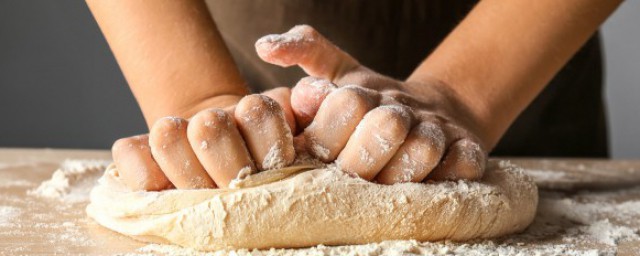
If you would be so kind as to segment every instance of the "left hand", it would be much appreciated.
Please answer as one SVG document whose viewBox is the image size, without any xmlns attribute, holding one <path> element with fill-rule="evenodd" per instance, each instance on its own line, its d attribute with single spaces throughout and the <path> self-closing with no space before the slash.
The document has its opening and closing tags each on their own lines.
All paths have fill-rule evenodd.
<svg viewBox="0 0 640 256">
<path fill-rule="evenodd" d="M 449 86 L 435 79 L 427 81 L 400 81 L 377 73 L 369 69 L 331 43 L 310 26 L 300 25 L 281 35 L 268 35 L 257 41 L 256 48 L 260 57 L 267 62 L 285 67 L 298 64 L 310 77 L 303 78 L 292 90 L 291 105 L 300 129 L 304 128 L 303 135 L 306 140 L 307 150 L 325 162 L 336 161 L 341 169 L 356 174 L 365 179 L 387 184 L 402 182 L 419 182 L 425 180 L 450 180 L 465 179 L 474 180 L 482 177 L 487 159 L 486 147 L 478 136 L 477 125 L 465 104 Z"/>
</svg>

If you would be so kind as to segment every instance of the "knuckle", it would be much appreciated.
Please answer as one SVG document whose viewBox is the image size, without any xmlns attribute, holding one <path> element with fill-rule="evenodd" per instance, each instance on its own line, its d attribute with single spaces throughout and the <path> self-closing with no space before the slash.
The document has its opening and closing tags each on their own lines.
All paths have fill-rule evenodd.
<svg viewBox="0 0 640 256">
<path fill-rule="evenodd" d="M 467 158 L 471 160 L 480 160 L 484 159 L 485 154 L 483 149 L 482 148 L 479 143 L 473 141 L 465 138 L 458 141 L 457 144 L 461 149 L 460 151 L 466 154 L 468 153 Z"/>
<path fill-rule="evenodd" d="M 380 106 L 374 109 L 367 114 L 371 119 L 375 120 L 375 122 L 379 124 L 383 124 L 384 130 L 396 134 L 402 133 L 405 134 L 409 130 L 411 119 L 410 109 L 399 105 L 386 105 L 384 106 Z"/>
<path fill-rule="evenodd" d="M 476 179 L 481 177 L 486 165 L 486 153 L 482 149 L 479 143 L 473 141 L 465 138 L 460 140 L 455 144 L 457 147 L 457 157 L 459 162 L 464 163 L 464 168 L 462 168 L 459 174 L 460 178 L 467 179 Z"/>
<path fill-rule="evenodd" d="M 195 139 L 217 135 L 217 131 L 224 130 L 228 129 L 233 126 L 233 121 L 231 116 L 225 111 L 221 109 L 211 108 L 213 109 L 209 109 L 201 111 L 194 116 L 189 123 L 187 130 L 187 133 L 190 140 Z"/>
<path fill-rule="evenodd" d="M 185 131 L 187 127 L 187 122 L 185 119 L 173 117 L 166 117 L 158 120 L 152 127 L 149 134 L 149 145 L 153 148 L 158 145 L 179 139 Z"/>
<path fill-rule="evenodd" d="M 268 97 L 260 94 L 252 94 L 243 97 L 238 104 L 238 107 L 247 106 L 257 106 L 265 104 L 268 101 Z"/>
<path fill-rule="evenodd" d="M 224 127 L 228 125 L 231 120 L 230 115 L 225 111 L 221 109 L 214 108 L 208 109 L 201 111 L 194 116 L 191 120 L 189 126 L 189 130 L 192 127 L 202 127 L 213 128 Z"/>
<path fill-rule="evenodd" d="M 185 119 L 176 117 L 163 117 L 165 118 L 161 118 L 156 121 L 152 128 L 152 133 L 153 131 L 160 132 L 169 132 L 167 133 L 176 132 L 182 130 L 186 128 L 187 121 Z"/>
<path fill-rule="evenodd" d="M 411 101 L 411 97 L 404 92 L 397 90 L 385 90 L 383 94 L 383 100 L 388 102 L 392 102 L 406 105 L 410 105 L 412 103 Z"/>
<path fill-rule="evenodd" d="M 435 123 L 431 122 L 422 122 L 417 126 L 416 126 L 414 130 L 416 134 L 420 139 L 433 148 L 438 151 L 444 151 L 446 140 L 445 132 L 441 126 Z"/>
<path fill-rule="evenodd" d="M 371 107 L 375 105 L 374 100 L 370 97 L 370 93 L 365 88 L 355 85 L 347 85 L 336 90 L 328 96 L 328 99 L 331 98 L 341 103 L 350 104 L 348 103 L 355 104 L 358 106 L 364 106 Z"/>
<path fill-rule="evenodd" d="M 132 137 L 128 137 L 126 138 L 121 138 L 115 141 L 112 146 L 111 150 L 115 153 L 123 151 L 129 148 L 135 147 L 138 143 L 138 140 L 137 140 Z"/>
<path fill-rule="evenodd" d="M 124 157 L 132 156 L 135 157 L 139 157 L 145 154 L 145 152 L 148 152 L 150 148 L 149 146 L 148 135 L 138 135 L 136 136 L 128 137 L 119 139 L 115 141 L 111 148 L 114 161 L 119 162 Z"/>
<path fill-rule="evenodd" d="M 244 97 L 241 99 L 236 108 L 236 114 L 242 117 L 245 121 L 249 121 L 252 119 L 261 117 L 267 114 L 271 114 L 281 112 L 281 108 L 277 102 L 271 98 L 267 96 L 258 94 L 253 94 Z"/>
<path fill-rule="evenodd" d="M 409 122 L 412 120 L 413 116 L 411 108 L 407 107 L 403 105 L 386 105 L 376 108 L 381 110 L 390 118 L 398 120 L 401 120 L 405 122 Z"/>
<path fill-rule="evenodd" d="M 329 90 L 330 88 L 335 87 L 330 81 L 325 79 L 311 76 L 307 76 L 299 80 L 293 88 L 292 91 L 296 91 L 297 88 L 308 88 L 314 90 L 319 90 L 325 92 Z"/>
</svg>

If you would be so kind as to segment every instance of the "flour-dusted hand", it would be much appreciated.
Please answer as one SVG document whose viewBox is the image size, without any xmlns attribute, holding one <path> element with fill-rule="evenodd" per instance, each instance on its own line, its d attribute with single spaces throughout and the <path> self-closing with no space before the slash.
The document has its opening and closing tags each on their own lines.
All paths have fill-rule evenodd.
<svg viewBox="0 0 640 256">
<path fill-rule="evenodd" d="M 281 89 L 266 94 L 272 99 L 254 95 L 242 100 L 236 110 L 224 109 L 238 103 L 249 91 L 204 1 L 168 1 L 160 5 L 153 1 L 88 0 L 87 3 L 116 58 L 151 130 L 151 134 L 120 140 L 113 145 L 114 160 L 123 170 L 121 174 L 131 188 L 157 190 L 170 187 L 187 188 L 225 186 L 227 180 L 237 174 L 286 164 L 291 157 L 290 136 L 297 124 L 309 142 L 307 148 L 325 161 L 337 160 L 341 166 L 366 178 L 388 183 L 429 179 L 476 179 L 482 175 L 488 150 L 496 145 L 509 126 L 622 1 L 561 1 L 543 0 L 535 2 L 486 0 L 479 2 L 473 9 L 404 82 L 392 79 L 369 70 L 307 26 L 300 26 L 283 35 L 266 36 L 257 43 L 257 50 L 263 59 L 282 66 L 299 65 L 313 78 L 303 79 L 292 91 Z M 268 112 L 258 114 L 265 122 L 253 123 L 254 109 L 265 108 Z M 216 147 L 230 149 L 234 156 L 222 155 L 224 151 L 207 149 Z M 218 135 L 226 139 L 213 142 L 204 139 Z M 210 129 L 207 124 L 219 122 L 215 129 Z M 251 155 L 254 165 L 250 164 L 245 155 Z M 185 120 L 197 114 L 191 121 Z"/>
<path fill-rule="evenodd" d="M 336 161 L 343 170 L 355 173 L 363 178 L 387 184 L 402 182 L 419 182 L 426 179 L 435 180 L 480 179 L 486 165 L 487 153 L 481 139 L 475 135 L 476 128 L 467 108 L 450 89 L 439 81 L 404 82 L 381 75 L 365 67 L 330 42 L 311 27 L 306 25 L 300 25 L 281 35 L 268 35 L 257 41 L 256 48 L 259 55 L 265 61 L 282 66 L 298 65 L 310 76 L 301 80 L 292 91 L 291 105 L 305 137 L 308 151 L 325 162 Z"/>
<path fill-rule="evenodd" d="M 238 176 L 262 170 L 284 167 L 291 164 L 295 158 L 292 133 L 296 128 L 294 116 L 289 104 L 291 92 L 289 88 L 277 88 L 264 93 L 245 96 L 237 104 L 222 108 L 208 108 L 198 112 L 190 120 L 176 117 L 164 117 L 155 122 L 151 128 L 149 135 L 134 136 L 117 140 L 112 147 L 113 158 L 124 181 L 131 189 L 157 191 L 173 187 L 180 189 L 190 189 L 227 187 L 230 181 Z"/>
</svg>

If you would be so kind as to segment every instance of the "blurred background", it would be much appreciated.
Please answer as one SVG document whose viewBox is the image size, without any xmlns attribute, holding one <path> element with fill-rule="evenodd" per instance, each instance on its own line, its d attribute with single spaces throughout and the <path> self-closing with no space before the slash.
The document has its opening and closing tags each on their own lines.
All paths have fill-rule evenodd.
<svg viewBox="0 0 640 256">
<path fill-rule="evenodd" d="M 42 1 L 4 0 L 0 3 L 0 118 L 0 147 L 109 148 L 115 139 L 146 132 L 146 127 L 139 109 L 100 31 L 83 1 Z M 640 1 L 626 1 L 602 28 L 606 65 L 606 100 L 608 108 L 610 146 L 612 158 L 640 158 L 640 56 L 640 35 L 638 28 L 640 24 Z"/>
</svg>

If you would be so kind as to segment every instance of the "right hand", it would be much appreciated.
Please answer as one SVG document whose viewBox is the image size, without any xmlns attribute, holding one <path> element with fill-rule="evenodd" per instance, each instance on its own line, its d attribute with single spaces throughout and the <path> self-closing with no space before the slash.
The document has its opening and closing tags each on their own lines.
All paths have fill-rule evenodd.
<svg viewBox="0 0 640 256">
<path fill-rule="evenodd" d="M 296 129 L 296 123 L 289 103 L 291 92 L 289 88 L 277 88 L 258 95 L 247 95 L 236 104 L 223 109 L 211 108 L 200 111 L 188 120 L 177 117 L 166 117 L 158 119 L 147 134 L 123 138 L 116 141 L 112 148 L 113 158 L 119 173 L 128 187 L 134 190 L 158 191 L 174 187 L 181 189 L 191 189 L 227 187 L 230 181 L 238 176 L 240 171 L 252 173 L 256 171 L 283 167 L 291 164 L 295 157 L 292 134 Z"/>
<path fill-rule="evenodd" d="M 354 58 L 336 46 L 309 25 L 298 25 L 286 33 L 266 36 L 257 41 L 256 46 L 258 54 L 264 61 L 284 67 L 298 65 L 310 76 L 301 80 L 292 90 L 291 104 L 304 138 L 307 151 L 324 162 L 335 162 L 340 169 L 363 178 L 385 184 L 463 179 L 476 180 L 482 177 L 486 164 L 488 143 L 479 136 L 478 126 L 471 114 L 470 107 L 450 86 L 434 78 L 409 81 L 403 81 L 382 75 L 362 65 Z"/>
</svg>

